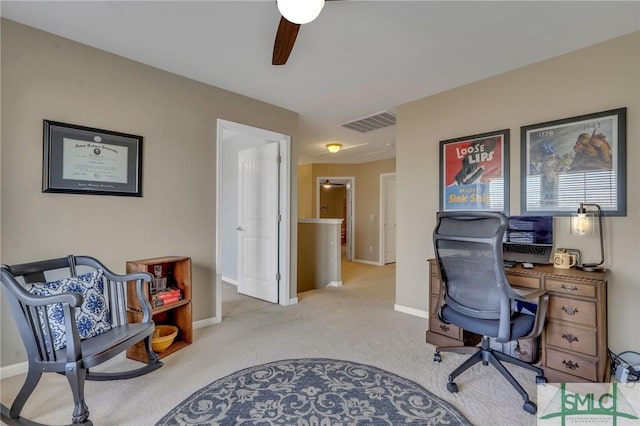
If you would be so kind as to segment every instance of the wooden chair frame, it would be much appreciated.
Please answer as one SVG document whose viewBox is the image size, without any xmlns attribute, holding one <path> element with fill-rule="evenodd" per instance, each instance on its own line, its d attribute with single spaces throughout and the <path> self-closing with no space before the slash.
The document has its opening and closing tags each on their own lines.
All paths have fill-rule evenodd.
<svg viewBox="0 0 640 426">
<path fill-rule="evenodd" d="M 0 268 L 0 276 L 9 304 L 27 353 L 28 361 L 28 371 L 24 384 L 9 409 L 2 405 L 2 421 L 8 424 L 37 424 L 20 416 L 24 405 L 45 372 L 56 372 L 66 376 L 72 391 L 74 402 L 72 424 L 92 425 L 84 395 L 84 380 L 118 380 L 136 377 L 160 368 L 163 364 L 152 350 L 151 339 L 155 326 L 152 317 L 152 307 L 144 295 L 144 288 L 153 278 L 151 274 L 143 272 L 121 275 L 113 273 L 93 257 L 71 255 L 67 257 L 8 266 L 3 264 Z M 70 278 L 77 275 L 76 270 L 79 265 L 104 271 L 105 300 L 110 310 L 113 327 L 107 332 L 83 340 L 79 337 L 73 308 L 80 306 L 83 299 L 79 293 L 67 293 L 51 296 L 38 296 L 27 292 L 17 278 L 21 276 L 25 283 L 46 282 L 45 272 L 68 268 Z M 89 370 L 107 361 L 143 339 L 149 362 L 140 368 L 127 371 L 94 373 Z M 42 315 L 46 307 L 59 303 L 63 306 L 66 335 L 66 346 L 56 351 L 53 347 L 52 333 L 46 314 Z M 127 315 L 127 287 L 131 285 L 135 286 L 143 315 L 142 323 L 129 323 Z"/>
</svg>

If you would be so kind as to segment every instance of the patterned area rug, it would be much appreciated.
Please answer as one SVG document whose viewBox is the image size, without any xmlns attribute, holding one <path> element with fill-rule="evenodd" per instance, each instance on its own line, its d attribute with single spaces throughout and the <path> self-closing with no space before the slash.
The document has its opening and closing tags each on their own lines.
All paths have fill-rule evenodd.
<svg viewBox="0 0 640 426">
<path fill-rule="evenodd" d="M 156 425 L 332 425 L 439 425 L 472 425 L 450 405 L 432 394 L 416 383 L 375 367 L 346 361 L 327 359 L 294 359 L 274 362 L 245 369 L 218 380 L 194 393 L 163 417 Z"/>
</svg>

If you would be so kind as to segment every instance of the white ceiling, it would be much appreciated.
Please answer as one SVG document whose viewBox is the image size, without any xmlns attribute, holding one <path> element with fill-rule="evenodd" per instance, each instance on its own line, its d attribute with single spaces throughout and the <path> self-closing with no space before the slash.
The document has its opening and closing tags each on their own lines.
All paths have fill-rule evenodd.
<svg viewBox="0 0 640 426">
<path fill-rule="evenodd" d="M 0 12 L 2 16 L 133 60 L 292 110 L 300 114 L 299 163 L 320 162 L 365 162 L 395 157 L 395 125 L 363 134 L 341 127 L 344 123 L 386 110 L 393 112 L 398 105 L 632 32 L 640 30 L 640 1 L 496 2 L 472 1 L 368 1 L 348 0 L 327 2 L 319 17 L 313 22 L 302 26 L 289 61 L 285 66 L 271 66 L 273 43 L 280 16 L 274 0 L 260 1 L 1 1 Z M 325 155 L 325 144 L 334 140 L 346 146 L 361 145 L 332 156 Z M 603 79 L 607 68 L 616 64 L 603 64 Z"/>
</svg>

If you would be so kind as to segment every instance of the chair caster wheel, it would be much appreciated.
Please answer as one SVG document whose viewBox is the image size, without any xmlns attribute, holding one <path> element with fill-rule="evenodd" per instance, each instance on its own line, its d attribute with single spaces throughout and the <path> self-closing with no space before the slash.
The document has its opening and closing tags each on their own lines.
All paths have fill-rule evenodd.
<svg viewBox="0 0 640 426">
<path fill-rule="evenodd" d="M 547 381 L 546 377 L 542 376 L 536 376 L 536 384 L 543 384 L 547 383 Z"/>
<path fill-rule="evenodd" d="M 535 415 L 537 411 L 537 407 L 535 403 L 531 401 L 526 401 L 523 406 L 523 409 L 527 412 L 531 414 Z"/>
<path fill-rule="evenodd" d="M 441 354 L 439 353 L 435 353 L 434 356 L 434 362 L 441 362 Z"/>
<path fill-rule="evenodd" d="M 447 388 L 449 392 L 453 393 L 457 393 L 458 391 L 458 387 L 456 383 L 454 382 L 448 382 L 447 384 Z"/>
</svg>

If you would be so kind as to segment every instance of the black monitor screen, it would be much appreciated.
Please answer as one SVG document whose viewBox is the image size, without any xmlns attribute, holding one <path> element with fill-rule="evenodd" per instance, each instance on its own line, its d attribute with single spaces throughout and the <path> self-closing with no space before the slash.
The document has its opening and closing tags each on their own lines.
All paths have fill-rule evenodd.
<svg viewBox="0 0 640 426">
<path fill-rule="evenodd" d="M 553 216 L 510 216 L 508 219 L 508 228 L 505 234 L 504 241 L 507 242 L 529 244 L 553 244 Z"/>
</svg>

